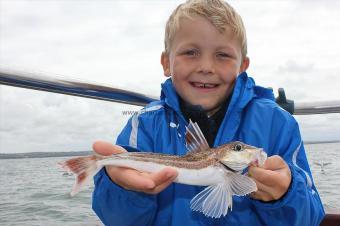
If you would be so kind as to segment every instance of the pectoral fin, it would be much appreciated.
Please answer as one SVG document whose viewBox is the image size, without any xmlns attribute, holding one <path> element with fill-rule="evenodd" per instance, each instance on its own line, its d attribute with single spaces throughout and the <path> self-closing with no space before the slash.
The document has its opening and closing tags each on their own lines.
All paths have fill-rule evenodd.
<svg viewBox="0 0 340 226">
<path fill-rule="evenodd" d="M 246 176 L 240 174 L 228 172 L 226 174 L 226 180 L 222 183 L 210 186 L 206 188 L 194 197 L 190 202 L 192 210 L 201 212 L 205 215 L 209 217 L 215 218 L 219 218 L 227 215 L 229 207 L 232 211 L 232 195 L 236 195 L 241 196 L 246 195 L 258 189 L 254 181 L 250 178 Z"/>
<path fill-rule="evenodd" d="M 255 181 L 250 178 L 247 176 L 241 174 L 235 173 L 228 173 L 230 174 L 231 182 L 231 186 L 230 184 L 231 190 L 233 195 L 243 196 L 255 191 L 257 191 L 257 187 Z"/>
<path fill-rule="evenodd" d="M 190 202 L 192 210 L 201 212 L 205 215 L 209 217 L 216 218 L 220 218 L 221 216 L 225 216 L 228 212 L 228 208 L 232 206 L 232 193 L 231 189 L 229 185 L 225 183 L 220 183 L 222 184 L 212 185 L 206 188 L 194 197 Z"/>
</svg>

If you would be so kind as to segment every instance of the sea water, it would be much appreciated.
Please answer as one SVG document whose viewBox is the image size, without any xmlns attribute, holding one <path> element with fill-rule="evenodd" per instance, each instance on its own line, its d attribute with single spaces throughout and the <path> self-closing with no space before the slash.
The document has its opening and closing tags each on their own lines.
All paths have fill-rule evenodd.
<svg viewBox="0 0 340 226">
<path fill-rule="evenodd" d="M 64 160 L 65 156 L 56 158 L 36 158 L 14 159 L 4 159 L 0 160 L 0 225 L 64 225 L 70 226 L 75 225 L 102 225 L 97 217 L 94 213 L 91 207 L 91 193 L 93 190 L 93 185 L 91 185 L 83 191 L 79 193 L 74 197 L 70 197 L 69 193 L 74 182 L 74 177 L 65 173 L 65 172 L 57 167 L 57 162 Z M 338 191 L 340 186 L 340 168 L 338 163 L 340 160 L 340 144 L 321 144 L 305 145 L 314 180 L 325 207 L 330 208 L 340 208 L 340 195 Z M 319 165 L 323 163 L 325 165 L 322 169 Z"/>
<path fill-rule="evenodd" d="M 67 159 L 64 157 L 52 158 L 34 158 L 12 159 L 4 159 L 0 160 L 0 225 L 25 225 L 29 226 L 40 225 L 62 225 L 67 226 L 84 225 L 102 225 L 92 210 L 91 205 L 91 193 L 93 189 L 93 185 L 71 198 L 69 194 L 74 182 L 74 176 L 67 174 L 57 166 L 57 162 Z"/>
<path fill-rule="evenodd" d="M 340 143 L 326 143 L 322 144 L 313 144 L 305 145 L 307 156 L 310 166 L 315 184 L 317 188 L 325 208 L 335 208 L 340 209 L 340 195 L 339 191 L 340 183 Z M 325 165 L 323 168 L 319 165 L 323 163 Z"/>
</svg>

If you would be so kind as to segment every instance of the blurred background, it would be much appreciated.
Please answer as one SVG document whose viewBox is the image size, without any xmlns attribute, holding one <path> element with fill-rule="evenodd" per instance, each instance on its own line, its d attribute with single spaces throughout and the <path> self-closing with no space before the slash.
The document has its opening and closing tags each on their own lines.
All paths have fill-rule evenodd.
<svg viewBox="0 0 340 226">
<path fill-rule="evenodd" d="M 182 1 L 168 0 L 127 0 L 123 1 L 51 0 L 0 0 L 0 67 L 55 76 L 69 77 L 144 93 L 150 95 L 159 96 L 161 83 L 165 80 L 160 63 L 160 55 L 163 49 L 164 26 L 170 13 Z M 285 88 L 287 97 L 297 102 L 340 99 L 340 55 L 340 29 L 338 25 L 340 5 L 339 1 L 267 0 L 256 1 L 228 1 L 242 16 L 247 30 L 249 55 L 251 62 L 248 72 L 261 86 L 277 88 L 281 87 Z M 138 107 L 11 87 L 0 85 L 0 153 L 9 153 L 39 151 L 77 151 L 90 150 L 94 140 L 100 139 L 114 142 L 117 135 L 130 116 L 121 112 L 138 110 Z M 300 124 L 304 141 L 314 141 L 340 139 L 340 114 L 335 114 L 324 115 L 304 116 L 296 117 Z"/>
</svg>

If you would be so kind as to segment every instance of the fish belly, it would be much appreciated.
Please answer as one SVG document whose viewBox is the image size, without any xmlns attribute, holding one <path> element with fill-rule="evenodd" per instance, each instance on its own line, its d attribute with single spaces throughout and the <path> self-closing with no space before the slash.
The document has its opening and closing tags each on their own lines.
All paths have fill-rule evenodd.
<svg viewBox="0 0 340 226">
<path fill-rule="evenodd" d="M 224 171 L 217 167 L 210 166 L 205 168 L 200 169 L 196 169 L 176 168 L 178 172 L 178 176 L 175 181 L 177 183 L 187 184 L 191 185 L 206 186 L 216 184 L 218 184 L 226 180 L 225 179 L 226 175 Z"/>
</svg>

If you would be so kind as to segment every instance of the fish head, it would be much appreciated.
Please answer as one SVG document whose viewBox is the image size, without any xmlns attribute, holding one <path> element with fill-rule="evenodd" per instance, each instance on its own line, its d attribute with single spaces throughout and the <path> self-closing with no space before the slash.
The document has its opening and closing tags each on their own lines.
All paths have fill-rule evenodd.
<svg viewBox="0 0 340 226">
<path fill-rule="evenodd" d="M 228 168 L 232 169 L 234 171 L 241 171 L 248 167 L 250 163 L 252 163 L 258 166 L 262 166 L 267 158 L 267 156 L 266 152 L 264 152 L 262 148 L 258 148 L 253 146 L 242 143 L 242 142 L 237 141 L 222 146 L 222 153 L 220 156 L 219 161 Z"/>
</svg>

